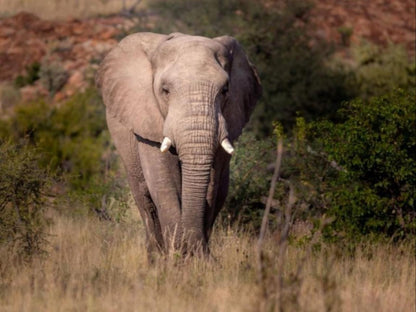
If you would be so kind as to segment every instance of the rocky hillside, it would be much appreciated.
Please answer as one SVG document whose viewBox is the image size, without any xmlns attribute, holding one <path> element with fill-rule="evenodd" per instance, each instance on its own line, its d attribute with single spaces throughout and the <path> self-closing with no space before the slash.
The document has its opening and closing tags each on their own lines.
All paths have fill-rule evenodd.
<svg viewBox="0 0 416 312">
<path fill-rule="evenodd" d="M 119 17 L 97 18 L 82 20 L 73 19 L 66 21 L 50 21 L 42 20 L 35 15 L 23 12 L 12 17 L 0 20 L 0 81 L 12 81 L 19 75 L 24 75 L 27 68 L 36 62 L 43 62 L 59 64 L 66 73 L 68 79 L 63 89 L 55 95 L 56 101 L 71 95 L 77 90 L 85 88 L 90 78 L 87 73 L 93 72 L 98 62 L 108 50 L 117 43 L 115 37 L 132 26 L 132 22 L 125 18 Z M 33 86 L 26 86 L 21 89 L 23 99 L 28 100 L 48 92 L 38 83 Z"/>
<path fill-rule="evenodd" d="M 316 24 L 318 31 L 317 35 L 329 40 L 333 40 L 343 45 L 343 37 L 353 43 L 357 43 L 364 38 L 369 41 L 381 45 L 385 45 L 390 42 L 404 45 L 408 51 L 410 56 L 415 56 L 416 25 L 415 10 L 416 5 L 414 0 L 315 0 L 315 6 L 311 13 L 312 17 L 312 21 Z"/>
<path fill-rule="evenodd" d="M 66 75 L 64 87 L 53 96 L 59 101 L 71 95 L 76 91 L 85 88 L 91 80 L 98 62 L 117 41 L 115 38 L 133 26 L 133 21 L 123 17 L 94 18 L 83 20 L 51 21 L 43 20 L 29 13 L 20 13 L 14 16 L 0 20 L 0 82 L 13 81 L 19 75 L 25 75 L 27 68 L 31 66 L 36 62 L 59 63 Z M 358 43 L 362 38 L 380 45 L 385 45 L 390 42 L 403 44 L 407 49 L 410 56 L 415 56 L 415 2 L 411 0 L 360 0 L 348 1 L 326 0 L 315 0 L 315 5 L 311 13 L 311 22 L 316 25 L 316 36 L 328 40 L 335 41 L 342 50 L 351 43 Z M 20 92 L 24 101 L 49 93 L 46 88 L 38 82 L 33 85 L 21 87 Z"/>
</svg>

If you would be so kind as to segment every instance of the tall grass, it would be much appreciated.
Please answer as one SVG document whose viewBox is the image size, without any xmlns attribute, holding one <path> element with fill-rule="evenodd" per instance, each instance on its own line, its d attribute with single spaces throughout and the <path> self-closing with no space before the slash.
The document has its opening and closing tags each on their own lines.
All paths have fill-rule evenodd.
<svg viewBox="0 0 416 312">
<path fill-rule="evenodd" d="M 35 14 L 42 18 L 47 19 L 79 18 L 116 13 L 120 12 L 123 8 L 123 0 L 0 0 L 0 17 L 13 15 L 19 12 L 24 11 Z M 125 0 L 126 7 L 129 7 L 134 4 L 138 0 Z M 147 0 L 143 0 L 141 4 L 142 7 Z"/>
<path fill-rule="evenodd" d="M 212 253 L 215 259 L 209 261 L 196 258 L 183 261 L 174 257 L 156 260 L 152 265 L 148 263 L 145 248 L 144 233 L 136 212 L 132 211 L 130 221 L 116 224 L 90 219 L 74 219 L 58 215 L 52 216 L 54 223 L 50 228 L 49 256 L 35 260 L 30 264 L 19 264 L 6 250 L 0 250 L 0 305 L 3 311 L 257 311 L 260 303 L 260 288 L 256 281 L 255 250 L 256 237 L 230 229 L 216 228 L 211 243 Z M 415 263 L 413 248 L 410 244 L 394 245 L 364 245 L 352 256 L 339 255 L 335 247 L 323 247 L 305 259 L 298 289 L 293 289 L 294 285 L 284 290 L 288 296 L 283 311 L 290 311 L 290 293 L 298 294 L 299 310 L 304 311 L 410 311 L 414 308 L 415 278 Z M 296 272 L 296 267 L 305 254 L 305 248 L 289 244 L 287 251 L 283 277 L 290 279 Z M 277 247 L 274 240 L 266 239 L 265 248 L 272 256 Z M 278 273 L 270 270 L 268 274 Z"/>
</svg>

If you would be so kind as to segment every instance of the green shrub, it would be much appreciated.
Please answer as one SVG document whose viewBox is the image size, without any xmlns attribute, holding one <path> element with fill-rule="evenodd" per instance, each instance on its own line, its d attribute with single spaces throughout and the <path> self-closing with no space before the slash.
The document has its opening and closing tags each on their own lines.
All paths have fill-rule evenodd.
<svg viewBox="0 0 416 312">
<path fill-rule="evenodd" d="M 17 143 L 23 138 L 39 150 L 39 163 L 42 168 L 47 168 L 58 176 L 61 183 L 60 192 L 67 190 L 70 200 L 80 203 L 80 205 L 69 205 L 81 207 L 72 212 L 79 213 L 96 213 L 101 216 L 110 213 L 105 211 L 108 202 L 115 198 L 120 209 L 124 209 L 124 204 L 127 194 L 121 179 L 117 173 L 117 166 L 114 149 L 110 146 L 110 140 L 105 121 L 105 108 L 96 90 L 92 89 L 76 95 L 58 107 L 52 107 L 42 100 L 29 104 L 22 105 L 16 108 L 14 116 L 8 122 L 9 126 L 0 126 L 2 134 L 5 139 L 11 138 Z"/>
<path fill-rule="evenodd" d="M 410 61 L 407 52 L 403 46 L 390 44 L 385 48 L 383 48 L 367 42 L 364 42 L 359 45 L 352 47 L 352 52 L 353 58 L 356 64 L 352 69 L 355 77 L 359 96 L 365 99 L 368 99 L 373 96 L 379 96 L 390 92 L 396 88 L 401 88 L 416 87 L 416 70 L 415 62 Z"/>
<path fill-rule="evenodd" d="M 28 104 L 22 105 L 16 108 L 15 115 L 12 120 L 11 134 L 17 142 L 20 138 L 24 138 L 37 147 L 42 153 L 40 161 L 44 167 L 49 167 L 61 174 L 80 174 L 69 178 L 74 187 L 88 181 L 90 177 L 100 171 L 100 166 L 97 166 L 100 162 L 104 146 L 108 144 L 109 139 L 106 131 L 104 109 L 99 97 L 93 89 L 84 93 L 78 94 L 59 107 L 53 107 L 42 100 Z"/>
<path fill-rule="evenodd" d="M 337 179 L 331 182 L 331 187 L 326 195 L 330 201 L 330 213 L 336 217 L 333 227 L 336 231 L 344 231 L 351 235 L 377 233 L 384 233 L 388 235 L 405 235 L 413 232 L 416 228 L 415 208 L 416 162 L 416 117 L 415 90 L 411 88 L 407 90 L 397 90 L 388 95 L 375 97 L 367 101 L 357 99 L 346 104 L 341 111 L 343 121 L 337 124 L 326 121 L 315 125 L 315 130 L 318 134 L 318 141 L 328 155 L 340 168 Z"/>
<path fill-rule="evenodd" d="M 15 80 L 14 83 L 16 87 L 20 88 L 27 85 L 31 85 L 41 77 L 39 75 L 41 66 L 39 62 L 36 61 L 29 66 L 26 66 L 26 75 L 18 75 Z"/>
<path fill-rule="evenodd" d="M 269 219 L 269 230 L 275 231 L 287 201 L 290 187 L 294 188 L 296 200 L 292 207 L 293 215 L 299 221 L 307 221 L 312 228 L 314 222 L 319 220 L 328 210 L 328 201 L 325 195 L 329 187 L 327 182 L 337 177 L 337 171 L 325 155 L 312 149 L 306 137 L 310 127 L 302 117 L 296 117 L 296 123 L 290 137 L 284 135 L 284 145 L 279 177 L 274 192 Z M 253 133 L 245 131 L 236 144 L 236 152 L 231 159 L 230 176 L 230 188 L 222 218 L 227 218 L 230 223 L 237 221 L 238 225 L 243 225 L 255 230 L 259 230 L 265 208 L 275 162 L 276 152 L 276 140 L 274 136 L 261 139 L 257 139 Z M 320 227 L 317 222 L 316 227 Z"/>
<path fill-rule="evenodd" d="M 21 97 L 18 88 L 11 84 L 7 83 L 2 83 L 0 86 L 0 112 L 3 112 L 2 113 L 20 102 Z"/>
<path fill-rule="evenodd" d="M 312 222 L 315 217 L 320 217 L 327 212 L 329 203 L 325 195 L 328 190 L 329 186 L 328 182 L 337 177 L 337 168 L 325 155 L 315 148 L 307 138 L 310 126 L 305 121 L 303 117 L 297 117 L 292 136 L 287 138 L 284 145 L 285 152 L 282 161 L 280 177 L 281 175 L 281 181 L 287 182 L 278 184 L 275 197 L 282 202 L 287 195 L 287 184 L 291 184 L 295 191 L 297 199 L 294 208 L 298 218 Z"/>
<path fill-rule="evenodd" d="M 227 200 L 224 208 L 222 212 L 222 217 L 228 219 L 230 223 L 248 224 L 255 229 L 259 229 L 265 204 L 265 197 L 268 193 L 271 175 L 267 168 L 269 164 L 273 162 L 273 143 L 271 139 L 258 140 L 252 132 L 244 132 L 243 134 L 235 145 L 236 151 L 231 160 L 230 167 L 230 185 Z"/>
<path fill-rule="evenodd" d="M 44 87 L 50 92 L 51 96 L 55 95 L 63 87 L 67 81 L 69 77 L 69 73 L 65 70 L 59 62 L 49 59 L 47 56 L 43 61 L 39 73 L 39 78 Z"/>
<path fill-rule="evenodd" d="M 38 166 L 36 151 L 24 145 L 20 146 L 14 145 L 9 142 L 0 143 L 0 244 L 5 245 L 12 250 L 25 257 L 43 253 L 46 241 L 46 235 L 45 228 L 47 220 L 44 214 L 46 205 L 44 193 L 50 182 L 46 171 Z"/>
<path fill-rule="evenodd" d="M 350 44 L 350 39 L 353 33 L 353 28 L 348 26 L 344 26 L 346 25 L 342 26 L 337 29 L 339 34 L 341 35 L 341 40 L 343 45 L 345 46 L 349 46 Z"/>
</svg>

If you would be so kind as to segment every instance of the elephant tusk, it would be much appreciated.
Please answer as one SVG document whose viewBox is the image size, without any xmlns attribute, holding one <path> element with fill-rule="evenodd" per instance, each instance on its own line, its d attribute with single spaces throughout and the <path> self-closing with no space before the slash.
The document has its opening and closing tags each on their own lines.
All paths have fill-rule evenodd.
<svg viewBox="0 0 416 312">
<path fill-rule="evenodd" d="M 172 141 L 167 137 L 165 137 L 162 142 L 160 149 L 162 153 L 166 152 L 171 147 L 172 143 Z"/>
<path fill-rule="evenodd" d="M 226 152 L 231 155 L 233 154 L 234 150 L 234 149 L 232 145 L 228 139 L 229 138 L 225 138 L 221 143 L 221 145 Z"/>
</svg>

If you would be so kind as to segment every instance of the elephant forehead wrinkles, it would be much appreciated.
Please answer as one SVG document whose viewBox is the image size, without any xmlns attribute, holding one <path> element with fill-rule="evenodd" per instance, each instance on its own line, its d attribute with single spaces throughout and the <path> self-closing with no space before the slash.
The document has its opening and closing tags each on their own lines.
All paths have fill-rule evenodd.
<svg viewBox="0 0 416 312">
<path fill-rule="evenodd" d="M 189 36 L 185 36 L 185 38 L 181 37 L 170 40 L 160 45 L 158 50 L 155 53 L 152 59 L 152 63 L 156 64 L 156 66 L 165 66 L 174 63 L 178 66 L 199 66 L 210 63 L 213 64 L 217 63 L 221 66 L 225 63 L 228 58 L 228 50 L 223 46 L 217 42 L 211 39 Z"/>
<path fill-rule="evenodd" d="M 198 49 L 189 50 L 184 53 L 180 54 L 175 60 L 175 66 L 178 71 L 187 71 L 195 73 L 202 75 L 208 71 L 216 71 L 223 70 L 218 59 L 215 54 L 211 50 L 196 48 Z"/>
<path fill-rule="evenodd" d="M 226 54 L 227 52 L 226 48 L 222 45 L 216 41 L 209 38 L 196 36 L 180 36 L 175 38 L 174 38 L 165 42 L 160 45 L 160 49 L 168 49 L 170 53 L 175 53 L 175 51 L 181 52 L 199 47 L 206 48 L 216 53 L 222 53 Z"/>
<path fill-rule="evenodd" d="M 189 105 L 188 113 L 192 114 L 190 115 L 200 114 L 204 115 L 211 111 L 218 93 L 220 89 L 216 84 L 210 81 L 206 80 L 200 80 L 202 81 L 197 81 L 190 84 L 184 84 L 178 87 L 176 91 L 177 97 L 177 101 L 185 105 Z"/>
<path fill-rule="evenodd" d="M 204 81 L 208 82 L 214 86 L 217 92 L 226 84 L 229 79 L 228 73 L 222 68 L 216 60 L 210 59 L 200 59 L 196 58 L 192 59 L 184 57 L 176 61 L 175 66 L 172 66 L 165 76 L 175 85 L 174 81 L 178 82 L 175 87 L 180 88 L 180 81 L 185 85 L 194 85 L 198 81 Z M 180 90 L 184 92 L 188 90 Z"/>
</svg>

